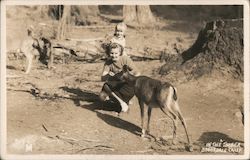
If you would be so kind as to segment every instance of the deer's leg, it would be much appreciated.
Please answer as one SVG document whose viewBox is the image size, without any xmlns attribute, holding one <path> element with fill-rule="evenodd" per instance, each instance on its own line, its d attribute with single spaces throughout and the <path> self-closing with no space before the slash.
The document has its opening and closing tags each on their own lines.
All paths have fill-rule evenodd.
<svg viewBox="0 0 250 160">
<path fill-rule="evenodd" d="M 160 108 L 163 112 L 165 115 L 166 115 L 172 120 L 173 124 L 173 136 L 172 143 L 175 144 L 176 143 L 175 138 L 176 140 L 177 126 L 177 116 L 174 114 L 173 114 L 172 110 L 171 112 L 168 107 L 167 109 L 169 110 L 166 111 L 166 108 L 164 107 L 160 107 Z"/>
<path fill-rule="evenodd" d="M 150 133 L 150 120 L 151 116 L 152 108 L 151 106 L 148 106 L 148 113 L 147 111 L 148 115 L 147 128 L 147 132 Z"/>
<path fill-rule="evenodd" d="M 166 107 L 166 109 L 167 107 L 170 114 L 171 114 L 173 118 L 172 117 L 173 125 L 173 136 L 172 143 L 174 144 L 176 143 L 175 138 L 176 140 L 177 126 L 177 117 L 175 113 L 173 112 L 171 107 L 173 102 L 173 97 L 174 91 L 172 87 L 169 88 L 169 93 L 167 98 Z"/>
<path fill-rule="evenodd" d="M 49 69 L 53 67 L 54 55 L 53 56 L 54 50 L 50 48 L 52 48 L 53 47 L 48 47 L 47 50 L 48 55 L 49 59 L 48 62 L 48 66 L 47 66 Z"/>
<path fill-rule="evenodd" d="M 30 54 L 26 53 L 26 61 L 27 61 L 26 70 L 25 74 L 28 74 L 30 71 L 32 66 L 33 54 L 32 53 L 29 53 Z M 28 54 L 28 55 L 27 54 Z"/>
<path fill-rule="evenodd" d="M 141 100 L 139 100 L 140 111 L 141 115 L 141 126 L 142 132 L 141 137 L 145 137 L 145 132 L 146 134 L 144 126 L 144 102 Z"/>
<path fill-rule="evenodd" d="M 173 135 L 172 144 L 176 144 L 176 140 L 177 128 L 178 123 L 177 118 L 177 116 L 170 111 L 170 115 L 171 113 L 173 117 L 172 121 L 173 119 Z"/>
<path fill-rule="evenodd" d="M 16 59 L 16 60 L 20 59 L 21 55 L 22 54 L 21 49 L 17 49 L 15 53 L 14 51 L 14 56 Z"/>
<path fill-rule="evenodd" d="M 188 143 L 189 144 L 190 144 L 190 140 L 189 135 L 187 130 L 187 126 L 184 118 L 183 117 L 181 112 L 177 101 L 174 101 L 174 103 L 172 109 L 176 112 L 178 117 L 182 123 L 183 127 L 184 127 L 187 139 Z"/>
<path fill-rule="evenodd" d="M 168 94 L 167 99 L 166 101 L 162 100 L 162 104 L 161 109 L 163 112 L 164 113 L 172 120 L 173 124 L 173 137 L 172 142 L 173 144 L 177 143 L 175 142 L 177 130 L 177 116 L 173 110 L 172 111 L 173 100 L 173 96 L 174 92 L 172 91 L 174 91 L 172 87 L 170 87 L 169 90 Z"/>
</svg>

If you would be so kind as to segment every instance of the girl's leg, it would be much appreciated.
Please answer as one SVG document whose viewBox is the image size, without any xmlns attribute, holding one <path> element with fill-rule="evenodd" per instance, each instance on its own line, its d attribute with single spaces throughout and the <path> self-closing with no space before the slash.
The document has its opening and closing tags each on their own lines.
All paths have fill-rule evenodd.
<svg viewBox="0 0 250 160">
<path fill-rule="evenodd" d="M 103 87 L 103 91 L 109 96 L 112 98 L 113 98 L 118 101 L 122 109 L 120 110 L 127 113 L 128 107 L 127 103 L 123 100 L 121 94 L 119 92 L 120 88 L 122 88 L 122 86 L 120 87 L 121 84 L 119 83 L 117 83 L 116 87 L 114 84 L 113 87 L 108 85 L 106 82 Z M 102 95 L 103 97 L 103 92 Z"/>
</svg>

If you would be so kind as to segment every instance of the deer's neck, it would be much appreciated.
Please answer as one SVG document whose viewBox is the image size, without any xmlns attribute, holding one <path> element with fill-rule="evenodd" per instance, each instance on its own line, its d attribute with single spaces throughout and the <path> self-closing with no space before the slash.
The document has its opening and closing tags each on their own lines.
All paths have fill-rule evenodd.
<svg viewBox="0 0 250 160">
<path fill-rule="evenodd" d="M 131 74 L 129 74 L 128 79 L 129 83 L 134 85 L 135 84 L 138 77 L 135 76 Z"/>
</svg>

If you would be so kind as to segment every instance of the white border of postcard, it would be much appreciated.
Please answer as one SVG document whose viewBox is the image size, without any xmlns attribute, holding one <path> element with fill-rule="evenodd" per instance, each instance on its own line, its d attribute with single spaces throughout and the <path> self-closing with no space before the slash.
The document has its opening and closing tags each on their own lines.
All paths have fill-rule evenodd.
<svg viewBox="0 0 250 160">
<path fill-rule="evenodd" d="M 59 0 L 2 0 L 1 3 L 1 66 L 1 100 L 1 133 L 0 131 L 1 139 L 1 155 L 0 159 L 11 159 L 15 160 L 22 159 L 28 160 L 29 159 L 33 160 L 36 159 L 62 159 L 66 160 L 75 159 L 85 159 L 92 160 L 90 159 L 101 160 L 108 160 L 106 159 L 114 160 L 137 159 L 135 160 L 144 159 L 150 160 L 155 159 L 159 160 L 168 159 L 228 159 L 226 160 L 235 159 L 250 159 L 249 142 L 250 142 L 249 137 L 249 110 L 249 82 L 249 38 L 249 1 L 247 0 L 180 0 L 115 0 Z M 8 155 L 6 152 L 6 127 L 6 83 L 6 54 L 4 54 L 6 50 L 6 5 L 54 5 L 54 4 L 77 5 L 125 5 L 123 4 L 130 5 L 161 5 L 227 5 L 243 5 L 244 17 L 244 68 L 244 109 L 245 113 L 244 142 L 244 155 Z"/>
</svg>

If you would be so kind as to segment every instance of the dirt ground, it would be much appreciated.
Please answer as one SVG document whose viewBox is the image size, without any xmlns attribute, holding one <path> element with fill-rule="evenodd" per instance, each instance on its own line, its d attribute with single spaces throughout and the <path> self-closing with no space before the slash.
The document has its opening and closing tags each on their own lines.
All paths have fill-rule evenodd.
<svg viewBox="0 0 250 160">
<path fill-rule="evenodd" d="M 50 71 L 42 69 L 33 70 L 31 75 L 25 77 L 21 72 L 12 69 L 8 69 L 8 75 L 14 74 L 22 76 L 15 78 L 7 78 L 7 145 L 8 153 L 35 154 L 43 153 L 60 154 L 64 153 L 69 154 L 180 154 L 201 154 L 201 149 L 205 142 L 216 142 L 222 139 L 229 142 L 240 142 L 244 141 L 242 124 L 235 114 L 243 100 L 242 91 L 242 84 L 229 79 L 209 78 L 177 85 L 179 96 L 181 109 L 186 119 L 195 150 L 191 153 L 184 150 L 184 144 L 186 141 L 183 128 L 179 122 L 177 134 L 178 144 L 174 146 L 159 144 L 152 139 L 143 139 L 139 136 L 140 132 L 140 116 L 139 107 L 136 98 L 133 98 L 129 113 L 124 113 L 119 116 L 116 113 L 114 108 L 104 107 L 97 102 L 97 95 L 102 86 L 100 78 L 102 63 L 87 64 L 79 63 L 74 63 L 70 64 L 60 64 L 56 65 L 56 69 Z M 151 125 L 151 134 L 157 137 L 162 137 L 166 140 L 172 137 L 172 122 L 158 109 L 153 110 Z M 156 75 L 152 75 L 151 69 L 160 65 L 159 61 L 152 61 L 150 62 L 136 62 L 144 74 L 156 77 Z M 33 148 L 32 152 L 25 152 L 25 144 L 32 144 Z M 32 94 L 32 90 L 37 88 L 44 93 Z M 94 147 L 100 145 L 100 147 Z"/>
<path fill-rule="evenodd" d="M 123 113 L 118 116 L 115 111 L 117 108 L 101 105 L 98 101 L 97 97 L 103 83 L 100 79 L 103 63 L 70 62 L 67 64 L 57 63 L 53 69 L 49 70 L 42 64 L 36 63 L 29 75 L 25 75 L 23 70 L 25 66 L 25 60 L 7 60 L 7 153 L 12 154 L 101 154 L 114 155 L 121 154 L 138 155 L 142 154 L 151 155 L 213 154 L 244 154 L 244 130 L 239 113 L 239 108 L 243 103 L 243 83 L 230 77 L 226 77 L 218 73 L 214 73 L 196 80 L 189 81 L 184 83 L 180 82 L 172 82 L 178 89 L 180 107 L 186 120 L 194 149 L 193 153 L 185 150 L 186 139 L 184 129 L 179 121 L 177 135 L 177 145 L 170 145 L 169 143 L 172 136 L 172 122 L 158 109 L 152 110 L 151 129 L 151 134 L 157 138 L 148 138 L 144 139 L 140 137 L 140 113 L 138 103 L 134 96 L 128 113 Z M 126 38 L 128 46 L 135 48 L 142 48 L 146 46 L 162 49 L 166 41 L 166 36 L 170 42 L 180 35 L 185 40 L 183 44 L 184 48 L 188 48 L 195 40 L 197 34 L 184 32 L 180 30 L 148 30 L 140 31 L 129 29 L 128 34 Z M 239 142 L 241 151 L 235 153 L 233 152 L 220 153 L 210 152 L 202 152 L 206 144 L 210 142 L 220 142 L 220 140 L 229 143 L 234 143 Z M 135 62 L 142 74 L 163 80 L 168 80 L 167 76 L 162 77 L 154 71 L 164 64 L 155 59 L 154 61 L 139 61 Z M 79 31 L 75 31 L 76 35 L 72 33 L 72 37 L 79 38 L 88 38 L 104 36 L 107 33 L 112 33 L 112 30 L 96 30 L 87 29 Z M 7 29 L 8 40 L 9 46 L 15 46 L 18 42 L 18 38 L 13 40 L 16 29 L 14 21 L 8 22 L 11 27 Z M 28 148 L 32 144 L 32 151 Z"/>
</svg>

